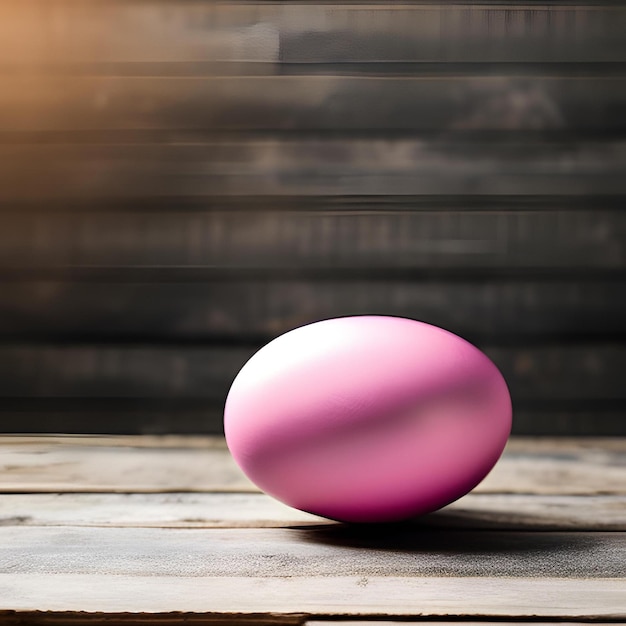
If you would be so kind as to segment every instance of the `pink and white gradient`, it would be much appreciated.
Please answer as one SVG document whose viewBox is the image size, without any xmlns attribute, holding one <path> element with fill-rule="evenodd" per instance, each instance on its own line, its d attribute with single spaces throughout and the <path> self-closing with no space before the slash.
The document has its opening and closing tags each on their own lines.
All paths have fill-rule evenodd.
<svg viewBox="0 0 626 626">
<path fill-rule="evenodd" d="M 480 350 L 458 336 L 437 327 L 409 319 L 380 316 L 359 316 L 325 320 L 292 330 L 267 344 L 244 365 L 232 384 L 225 406 L 224 426 L 228 447 L 241 469 L 260 489 L 293 507 L 336 520 L 351 522 L 376 522 L 395 521 L 435 510 L 466 494 L 486 476 L 503 452 L 511 427 L 511 400 L 505 381 L 495 365 Z"/>
</svg>

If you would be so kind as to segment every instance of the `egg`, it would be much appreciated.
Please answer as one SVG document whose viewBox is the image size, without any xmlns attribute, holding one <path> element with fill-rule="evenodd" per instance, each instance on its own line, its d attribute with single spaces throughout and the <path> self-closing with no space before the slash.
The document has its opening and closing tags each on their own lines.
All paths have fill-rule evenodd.
<svg viewBox="0 0 626 626">
<path fill-rule="evenodd" d="M 265 345 L 247 361 L 232 383 L 225 405 L 224 427 L 228 449 L 243 472 L 264 492 L 297 509 L 344 522 L 392 522 L 433 511 L 465 495 L 489 473 L 504 449 L 511 427 L 511 401 L 505 380 L 491 360 L 475 346 L 451 332 L 416 320 L 385 316 L 355 316 L 324 320 L 291 330 Z"/>
</svg>

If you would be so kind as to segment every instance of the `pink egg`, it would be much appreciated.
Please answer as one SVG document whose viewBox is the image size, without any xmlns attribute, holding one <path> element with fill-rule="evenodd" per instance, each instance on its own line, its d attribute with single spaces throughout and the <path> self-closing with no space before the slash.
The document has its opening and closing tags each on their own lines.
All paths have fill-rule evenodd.
<svg viewBox="0 0 626 626">
<path fill-rule="evenodd" d="M 487 475 L 502 453 L 511 428 L 511 399 L 503 376 L 485 354 L 463 339 L 441 328 L 408 319 L 380 316 L 355 316 L 321 321 L 286 332 L 259 350 L 243 367 L 233 382 L 226 402 L 224 422 L 227 445 L 240 468 L 262 490 L 289 505 L 328 518 L 350 522 L 396 521 L 435 510 L 469 492 Z"/>
</svg>

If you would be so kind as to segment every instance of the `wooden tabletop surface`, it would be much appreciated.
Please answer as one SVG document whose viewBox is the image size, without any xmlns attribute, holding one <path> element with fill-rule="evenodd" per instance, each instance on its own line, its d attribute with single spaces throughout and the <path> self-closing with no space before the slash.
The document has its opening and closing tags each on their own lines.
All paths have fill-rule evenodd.
<svg viewBox="0 0 626 626">
<path fill-rule="evenodd" d="M 0 624 L 124 623 L 265 624 L 347 625 L 438 621 L 441 625 L 454 622 L 626 622 L 626 439 L 512 439 L 497 467 L 475 491 L 441 511 L 400 525 L 358 526 L 343 525 L 294 510 L 259 492 L 237 469 L 220 437 L 34 437 L 0 436 Z"/>
</svg>

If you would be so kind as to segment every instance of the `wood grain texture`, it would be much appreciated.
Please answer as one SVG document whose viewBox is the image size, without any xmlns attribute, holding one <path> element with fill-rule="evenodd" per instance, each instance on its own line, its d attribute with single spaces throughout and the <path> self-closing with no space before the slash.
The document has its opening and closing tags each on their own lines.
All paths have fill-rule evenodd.
<svg viewBox="0 0 626 626">
<path fill-rule="evenodd" d="M 343 620 L 339 621 L 327 620 L 319 621 L 314 619 L 305 621 L 303 626 L 373 626 L 371 620 Z M 384 620 L 384 621 L 376 620 L 376 626 L 400 626 L 403 624 L 424 624 L 425 622 L 421 620 L 410 621 L 402 620 L 401 622 Z M 486 626 L 494 622 L 486 622 L 472 621 L 472 626 Z M 442 626 L 450 626 L 457 623 L 452 621 L 448 622 L 442 620 L 436 622 Z M 549 626 L 552 622 L 533 622 L 539 626 Z M 508 626 L 512 626 L 515 622 L 510 622 L 502 621 L 501 624 Z M 605 624 L 601 626 L 607 626 L 607 622 Z"/>
<path fill-rule="evenodd" d="M 0 491 L 62 492 L 66 491 L 123 492 L 231 491 L 245 491 L 256 490 L 235 464 L 225 446 L 223 438 L 125 438 L 48 438 L 17 438 L 2 439 L 1 455 L 3 459 Z"/>
<path fill-rule="evenodd" d="M 532 578 L 421 578 L 345 576 L 262 578 L 252 576 L 238 577 L 125 576 L 62 574 L 55 575 L 10 573 L 0 575 L 1 603 L 12 610 L 81 611 L 108 613 L 161 613 L 166 612 L 219 613 L 236 621 L 239 613 L 307 613 L 316 615 L 377 616 L 456 616 L 520 618 L 534 617 L 624 620 L 623 579 L 570 580 L 550 577 Z"/>
<path fill-rule="evenodd" d="M 543 343 L 610 342 L 626 335 L 626 298 L 618 276 L 608 280 L 601 274 L 593 278 L 550 278 L 548 272 L 533 279 L 518 275 L 486 278 L 481 272 L 449 277 L 428 267 L 414 277 L 394 277 L 394 270 L 376 270 L 381 273 L 373 279 L 363 275 L 377 273 L 363 268 L 361 276 L 337 278 L 342 269 L 329 270 L 327 275 L 298 278 L 296 268 L 292 279 L 279 278 L 271 269 L 251 280 L 226 270 L 227 276 L 221 276 L 210 268 L 193 268 L 193 281 L 183 268 L 179 282 L 173 270 L 167 282 L 161 282 L 168 268 L 140 268 L 140 275 L 125 276 L 125 270 L 116 271 L 117 276 L 101 276 L 97 269 L 58 268 L 56 280 L 37 280 L 38 268 L 20 282 L 15 275 L 2 284 L 0 307 L 0 341 L 81 342 L 117 341 L 194 344 L 201 345 L 210 341 L 261 344 L 296 327 L 326 318 L 366 314 L 390 315 L 411 318 L 443 327 L 478 345 L 511 344 L 535 347 Z M 9 366 L 18 355 L 0 351 Z M 590 345 L 579 354 L 603 353 Z M 224 367 L 230 368 L 230 356 L 223 354 Z"/>
<path fill-rule="evenodd" d="M 510 383 L 517 423 L 535 433 L 604 431 L 625 433 L 626 301 L 624 294 L 626 162 L 626 5 L 570 1 L 384 4 L 179 0 L 5 0 L 0 12 L 0 429 L 70 426 L 76 429 L 220 429 L 223 401 L 234 374 L 261 343 L 301 323 L 343 314 L 380 313 L 422 318 L 466 336 L 488 352 Z M 398 525 L 354 528 L 293 510 L 259 492 L 238 469 L 220 437 L 4 437 L 0 437 L 0 624 L 230 624 L 310 626 L 416 621 L 423 624 L 626 623 L 626 438 L 587 439 L 511 438 L 500 462 L 476 490 L 442 510 Z"/>
<path fill-rule="evenodd" d="M 3 494 L 0 498 L 0 526 L 48 526 L 166 528 L 261 528 L 333 524 L 328 520 L 291 508 L 261 493 L 218 493 L 118 494 L 104 493 Z M 410 524 L 420 528 L 523 531 L 626 531 L 626 495 L 583 495 L 573 496 L 551 495 L 470 493 L 458 501 L 435 513 L 411 520 Z"/>
<path fill-rule="evenodd" d="M 620 140 L 599 142 L 581 141 L 541 142 L 527 140 L 453 141 L 389 138 L 383 139 L 293 138 L 219 139 L 192 143 L 36 144 L 0 145 L 0 202 L 66 199 L 96 200 L 121 198 L 130 199 L 165 197 L 297 195 L 324 196 L 348 195 L 365 196 L 388 195 L 520 195 L 613 196 L 626 193 L 626 144 Z"/>
<path fill-rule="evenodd" d="M 327 620 L 314 620 L 306 620 L 302 626 L 373 626 L 372 620 L 343 620 L 339 621 Z M 376 626 L 393 626 L 427 624 L 423 621 L 408 621 L 404 620 L 400 621 L 376 620 Z M 486 622 L 472 621 L 471 626 L 486 626 L 493 622 Z M 448 621 L 436 621 L 442 626 L 451 626 L 458 622 Z M 513 626 L 516 622 L 501 621 L 502 626 Z M 533 622 L 539 626 L 549 626 L 550 622 Z M 608 626 L 608 623 L 603 624 L 597 623 L 602 626 Z"/>
<path fill-rule="evenodd" d="M 92 67 L 97 64 L 174 62 L 187 64 L 206 61 L 286 63 L 389 62 L 507 62 L 623 62 L 626 51 L 623 35 L 626 15 L 620 3 L 534 2 L 531 9 L 524 2 L 478 4 L 410 3 L 387 5 L 342 3 L 322 4 L 290 2 L 275 3 L 218 3 L 153 1 L 149 4 L 139 1 L 78 3 L 74 0 L 50 0 L 25 3 L 13 0 L 3 2 L 0 17 L 0 55 L 7 66 L 26 65 L 42 68 L 48 64 L 75 65 L 81 62 Z"/>
<path fill-rule="evenodd" d="M 75 611 L 0 611 L 0 623 L 4 626 L 95 626 L 120 626 L 124 625 L 145 626 L 151 625 L 170 626 L 190 625 L 195 626 L 231 626 L 235 624 L 243 626 L 303 626 L 306 615 L 299 613 L 280 614 L 271 612 L 259 613 L 244 613 L 222 614 L 213 612 L 193 613 L 184 611 L 153 613 L 106 613 Z"/>
<path fill-rule="evenodd" d="M 624 598 L 626 545 L 624 476 L 626 439 L 512 439 L 501 462 L 487 480 L 503 488 L 492 493 L 482 487 L 442 511 L 403 524 L 355 527 L 322 520 L 284 507 L 259 492 L 233 493 L 233 467 L 222 439 L 169 437 L 5 437 L 0 440 L 0 476 L 21 475 L 19 492 L 0 496 L 0 621 L 6 623 L 45 623 L 63 618 L 87 624 L 92 618 L 111 623 L 161 622 L 167 612 L 171 624 L 206 619 L 206 623 L 301 624 L 307 619 L 434 617 L 451 620 L 464 619 L 614 621 L 626 619 Z M 128 493 L 113 493 L 140 479 L 157 481 L 163 492 L 178 478 L 184 483 L 203 481 L 206 491 L 197 493 L 137 493 L 138 481 Z M 72 484 L 68 492 L 47 493 L 43 483 L 65 475 Z M 104 478 L 110 481 L 102 493 L 74 493 L 91 486 Z M 618 490 L 610 495 L 593 495 L 613 482 Z M 563 494 L 574 486 L 580 495 Z M 208 475 L 219 486 L 212 491 Z"/>
<path fill-rule="evenodd" d="M 381 578 L 394 577 L 414 579 L 448 576 L 452 579 L 485 579 L 501 577 L 528 579 L 554 578 L 576 581 L 604 580 L 625 583 L 626 533 L 556 532 L 552 533 L 484 531 L 426 530 L 406 526 L 389 529 L 382 524 L 370 529 L 337 524 L 301 528 L 197 529 L 52 527 L 7 526 L 0 528 L 0 577 L 3 583 L 12 572 L 18 584 L 31 575 L 56 577 L 83 576 L 87 584 L 90 578 L 141 578 L 152 575 L 156 579 L 181 579 L 181 584 L 188 579 L 271 579 L 357 576 Z M 6 608 L 33 608 L 6 604 L 11 599 L 5 595 L 1 603 Z M 18 594 L 12 604 L 24 599 Z"/>
<path fill-rule="evenodd" d="M 626 121 L 621 112 L 626 106 L 626 78 L 619 75 L 599 77 L 534 76 L 529 71 L 525 76 L 415 77 L 333 77 L 329 76 L 237 77 L 73 77 L 35 76 L 3 77 L 0 95 L 0 133 L 33 131 L 186 130 L 199 129 L 289 131 L 332 130 L 344 133 L 354 130 L 415 132 L 514 131 L 560 131 L 622 133 L 626 130 Z"/>
<path fill-rule="evenodd" d="M 221 437 L 162 438 L 156 437 L 1 437 L 0 442 L 0 492 L 8 493 L 23 492 L 114 492 L 125 493 L 212 492 L 217 491 L 246 492 L 257 491 L 235 465 Z M 507 445 L 504 455 L 491 473 L 476 489 L 476 493 L 493 494 L 511 493 L 549 495 L 626 495 L 626 438 L 585 439 L 512 438 Z"/>
<path fill-rule="evenodd" d="M 433 626 L 433 622 L 422 620 L 409 622 L 405 616 L 399 621 L 380 620 L 379 616 L 358 620 L 342 618 L 338 621 L 329 615 L 322 620 L 308 620 L 305 614 L 292 613 L 288 614 L 265 613 L 260 614 L 250 613 L 240 613 L 232 615 L 215 613 L 205 613 L 201 614 L 184 612 L 175 613 L 125 614 L 110 614 L 104 615 L 96 613 L 75 612 L 5 611 L 0 611 L 1 624 L 9 626 L 56 626 L 68 624 L 75 626 L 84 626 L 103 623 L 107 626 L 119 626 L 123 624 L 144 625 L 148 624 L 167 625 L 190 624 L 200 626 L 230 626 L 235 623 L 245 626 L 339 626 L 399 626 L 403 624 L 426 624 L 426 626 Z M 473 620 L 469 623 L 473 626 L 486 626 L 492 622 Z M 506 626 L 512 626 L 520 622 L 497 620 Z M 612 624 L 620 624 L 624 622 L 596 622 L 600 626 L 608 626 Z M 446 622 L 438 619 L 436 623 L 448 626 L 456 622 Z M 555 622 L 534 622 L 541 626 L 547 626 Z M 564 622 L 569 626 L 573 626 L 577 621 Z"/>
<path fill-rule="evenodd" d="M 408 199 L 403 202 L 357 203 L 321 202 L 313 209 L 304 198 L 294 198 L 280 210 L 272 209 L 272 200 L 256 208 L 251 200 L 246 208 L 206 204 L 192 211 L 174 200 L 159 209 L 128 206 L 103 208 L 97 205 L 83 209 L 27 211 L 22 205 L 0 207 L 0 267 L 60 267 L 67 270 L 70 266 L 155 267 L 265 268 L 277 271 L 286 265 L 303 269 L 316 268 L 385 270 L 389 273 L 414 268 L 491 268 L 528 270 L 567 269 L 577 271 L 593 268 L 599 271 L 623 268 L 626 258 L 626 213 L 596 205 L 588 198 L 586 209 L 566 201 L 564 206 L 507 206 L 506 202 L 454 208 L 450 201 L 439 208 Z"/>
<path fill-rule="evenodd" d="M 231 626 L 235 624 L 243 626 L 303 626 L 306 615 L 301 613 L 292 613 L 284 614 L 270 612 L 258 613 L 244 613 L 222 614 L 213 612 L 191 613 L 186 611 L 153 613 L 107 613 L 72 611 L 0 611 L 0 623 L 4 626 L 103 626 L 120 626 L 124 625 L 145 626 L 151 625 L 164 626 Z"/>
</svg>

